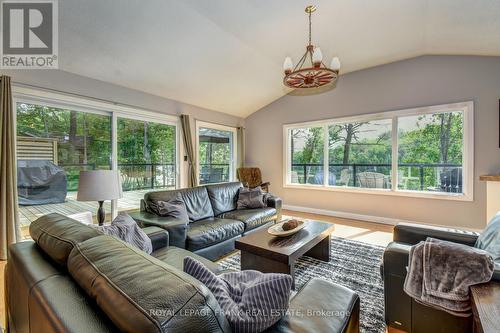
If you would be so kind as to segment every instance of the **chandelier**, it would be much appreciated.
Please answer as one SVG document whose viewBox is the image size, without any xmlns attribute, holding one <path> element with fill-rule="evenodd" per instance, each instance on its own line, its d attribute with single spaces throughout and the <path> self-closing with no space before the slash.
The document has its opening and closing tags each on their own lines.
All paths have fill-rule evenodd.
<svg viewBox="0 0 500 333">
<path fill-rule="evenodd" d="M 306 48 L 306 51 L 294 68 L 292 60 L 290 57 L 286 57 L 283 66 L 285 76 L 283 80 L 284 85 L 291 88 L 315 88 L 336 82 L 340 68 L 340 62 L 338 57 L 334 57 L 332 60 L 329 68 L 323 63 L 323 56 L 320 47 L 314 47 L 311 42 L 311 14 L 317 10 L 315 6 L 310 5 L 305 8 L 305 12 L 308 13 L 309 19 L 309 43 Z"/>
</svg>

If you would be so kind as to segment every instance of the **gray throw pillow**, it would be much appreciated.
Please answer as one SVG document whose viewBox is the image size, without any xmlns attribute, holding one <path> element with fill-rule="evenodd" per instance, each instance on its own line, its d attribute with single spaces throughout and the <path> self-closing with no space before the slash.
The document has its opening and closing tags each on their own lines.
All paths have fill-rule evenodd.
<svg viewBox="0 0 500 333">
<path fill-rule="evenodd" d="M 241 187 L 239 190 L 237 204 L 237 210 L 245 209 L 249 209 L 262 208 L 266 207 L 264 200 L 264 195 L 260 187 L 257 187 L 252 189 L 244 187 Z"/>
<path fill-rule="evenodd" d="M 117 238 L 149 254 L 153 253 L 152 252 L 152 244 L 151 240 L 137 224 L 127 213 L 121 213 L 108 225 L 99 226 L 91 225 L 103 233 Z"/>
<path fill-rule="evenodd" d="M 232 272 L 216 275 L 200 262 L 187 256 L 184 260 L 184 271 L 204 284 L 214 295 L 224 313 L 234 332 L 239 333 L 254 333 L 261 332 L 273 325 L 285 315 L 288 308 L 292 282 L 292 277 L 286 274 L 270 273 L 265 274 L 254 270 L 247 270 L 239 272 Z"/>
<path fill-rule="evenodd" d="M 184 201 L 183 201 L 179 192 L 176 196 L 167 201 L 160 201 L 160 200 L 148 203 L 148 209 L 153 213 L 159 216 L 166 217 L 172 217 L 187 222 L 189 221 L 189 219 Z"/>
<path fill-rule="evenodd" d="M 476 240 L 475 247 L 486 251 L 491 254 L 496 264 L 500 264 L 500 212 L 496 214 Z"/>
</svg>

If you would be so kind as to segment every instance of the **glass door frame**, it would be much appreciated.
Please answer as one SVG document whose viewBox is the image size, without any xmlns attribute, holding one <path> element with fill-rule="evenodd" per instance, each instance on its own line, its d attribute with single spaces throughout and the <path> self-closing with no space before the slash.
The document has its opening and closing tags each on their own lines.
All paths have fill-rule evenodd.
<svg viewBox="0 0 500 333">
<path fill-rule="evenodd" d="M 14 84 L 12 88 L 13 96 L 13 104 L 17 109 L 17 103 L 21 103 L 34 104 L 83 112 L 111 116 L 111 149 L 110 164 L 112 170 L 118 170 L 118 142 L 117 123 L 118 117 L 142 121 L 152 122 L 175 126 L 176 150 L 176 160 L 175 164 L 176 176 L 176 188 L 180 187 L 180 182 L 182 178 L 181 158 L 183 154 L 183 145 L 179 143 L 181 139 L 180 130 L 180 117 L 135 107 L 92 98 L 37 88 L 32 87 L 19 84 Z M 118 210 L 117 200 L 111 200 L 111 212 L 112 218 L 116 217 Z M 14 112 L 14 124 L 17 134 L 17 124 L 16 120 L 17 112 Z"/>
<path fill-rule="evenodd" d="M 232 149 L 232 154 L 230 162 L 229 175 L 229 181 L 236 181 L 237 154 L 238 156 L 237 145 L 238 140 L 237 135 L 237 128 L 235 127 L 207 122 L 196 120 L 195 131 L 195 147 L 196 161 L 196 165 L 197 181 L 200 186 L 200 166 L 199 149 L 200 145 L 199 138 L 199 128 L 205 128 L 224 131 L 231 132 L 233 136 Z"/>
</svg>

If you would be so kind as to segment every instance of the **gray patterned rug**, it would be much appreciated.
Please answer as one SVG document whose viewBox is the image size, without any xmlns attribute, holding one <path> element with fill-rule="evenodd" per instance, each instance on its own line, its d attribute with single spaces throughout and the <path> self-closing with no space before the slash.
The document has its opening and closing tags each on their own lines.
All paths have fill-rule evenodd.
<svg viewBox="0 0 500 333">
<path fill-rule="evenodd" d="M 386 329 L 384 318 L 383 282 L 380 275 L 380 264 L 384 248 L 360 242 L 332 236 L 331 251 L 331 262 L 325 262 L 309 257 L 302 257 L 296 262 L 295 271 L 296 284 L 297 290 L 311 278 L 318 277 L 347 287 L 357 292 L 361 299 L 360 330 L 365 333 L 384 333 Z M 223 268 L 239 270 L 240 266 L 240 252 L 219 262 Z"/>
</svg>

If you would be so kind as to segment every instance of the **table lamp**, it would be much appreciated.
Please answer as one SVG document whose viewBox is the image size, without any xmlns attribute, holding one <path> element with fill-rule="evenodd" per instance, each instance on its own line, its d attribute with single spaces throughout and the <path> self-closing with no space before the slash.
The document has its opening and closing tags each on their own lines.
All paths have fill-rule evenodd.
<svg viewBox="0 0 500 333">
<path fill-rule="evenodd" d="M 90 171 L 82 171 L 80 172 L 77 196 L 77 201 L 96 201 L 100 204 L 97 213 L 97 218 L 99 225 L 103 225 L 105 218 L 105 211 L 103 207 L 103 202 L 106 200 L 112 200 L 121 198 L 123 197 L 119 172 L 116 170 L 94 170 Z"/>
</svg>

